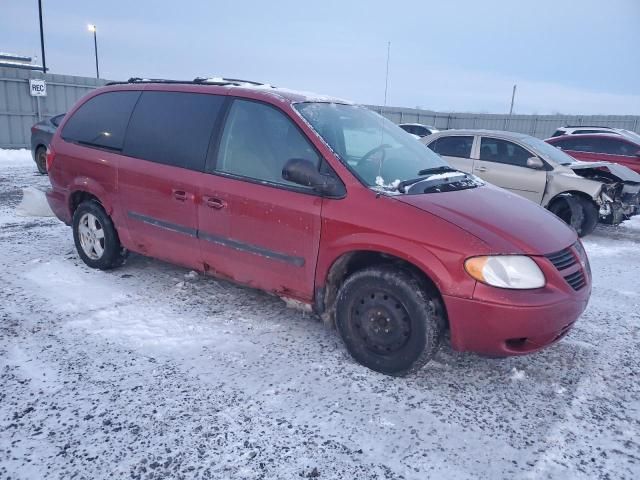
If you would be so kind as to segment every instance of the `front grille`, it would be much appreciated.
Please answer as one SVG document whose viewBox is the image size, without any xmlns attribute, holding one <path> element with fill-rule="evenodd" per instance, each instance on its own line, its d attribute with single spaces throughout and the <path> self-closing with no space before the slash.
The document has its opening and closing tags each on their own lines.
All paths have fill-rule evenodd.
<svg viewBox="0 0 640 480">
<path fill-rule="evenodd" d="M 563 270 L 569 268 L 577 263 L 577 259 L 573 252 L 572 252 L 570 248 L 565 249 L 560 251 L 546 256 L 551 262 L 558 270 Z"/>
<path fill-rule="evenodd" d="M 565 277 L 565 279 L 571 286 L 576 291 L 582 289 L 586 285 L 586 281 L 584 273 L 582 270 L 573 273 Z"/>
<path fill-rule="evenodd" d="M 577 256 L 570 247 L 557 252 L 545 256 L 559 271 L 562 271 L 572 267 L 577 264 L 579 265 L 579 261 Z M 571 287 L 577 291 L 585 287 L 587 282 L 583 268 L 580 267 L 580 269 L 572 273 L 563 276 L 564 278 Z"/>
</svg>

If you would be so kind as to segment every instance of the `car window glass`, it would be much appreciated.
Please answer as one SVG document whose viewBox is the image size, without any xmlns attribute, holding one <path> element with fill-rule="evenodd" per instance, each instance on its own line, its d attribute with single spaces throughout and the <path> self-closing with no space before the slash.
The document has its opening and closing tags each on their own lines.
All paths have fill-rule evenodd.
<svg viewBox="0 0 640 480">
<path fill-rule="evenodd" d="M 473 136 L 451 136 L 447 137 L 441 137 L 429 145 L 429 148 L 442 156 L 447 156 L 465 158 L 470 158 L 473 141 Z"/>
<path fill-rule="evenodd" d="M 531 152 L 509 141 L 493 138 L 483 137 L 481 141 L 480 154 L 480 160 L 506 164 L 523 167 L 526 167 L 527 159 L 534 156 Z"/>
<path fill-rule="evenodd" d="M 140 91 L 119 91 L 117 92 L 109 92 L 98 95 L 90 99 L 80 107 L 65 124 L 62 134 L 64 140 L 120 151 L 123 145 L 126 128 L 134 106 L 140 95 Z"/>
<path fill-rule="evenodd" d="M 621 140 L 618 140 L 606 138 L 597 138 L 599 139 L 594 139 L 596 144 L 595 152 L 600 153 L 615 155 L 631 156 L 639 149 L 633 145 Z"/>
<path fill-rule="evenodd" d="M 125 155 L 174 166 L 196 170 L 203 170 L 210 139 L 218 115 L 224 101 L 224 96 L 194 93 L 147 91 L 142 94 L 133 112 L 127 133 L 123 151 Z"/>
<path fill-rule="evenodd" d="M 579 151 L 588 152 L 593 151 L 594 146 L 593 146 L 590 138 L 582 138 L 579 136 L 570 136 L 572 137 L 567 137 L 553 143 L 553 145 L 560 148 L 564 150 Z"/>
<path fill-rule="evenodd" d="M 58 127 L 63 118 L 65 114 L 60 114 L 55 116 L 50 119 L 51 123 L 55 126 Z"/>
<path fill-rule="evenodd" d="M 216 170 L 254 179 L 275 183 L 295 186 L 301 189 L 300 185 L 282 179 L 282 170 L 286 162 L 292 159 L 310 160 L 318 168 L 320 163 L 319 155 L 297 127 L 285 114 L 273 107 L 257 102 L 235 99 L 231 107 L 226 122 L 220 144 Z"/>
<path fill-rule="evenodd" d="M 610 133 L 609 131 L 605 130 L 598 130 L 583 129 L 579 130 L 576 130 L 572 133 L 577 134 L 589 134 L 606 133 Z"/>
</svg>

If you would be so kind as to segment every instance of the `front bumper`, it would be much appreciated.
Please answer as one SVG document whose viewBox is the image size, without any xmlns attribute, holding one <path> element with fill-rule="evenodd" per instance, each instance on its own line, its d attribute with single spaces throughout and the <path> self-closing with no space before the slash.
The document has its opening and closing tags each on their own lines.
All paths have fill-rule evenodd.
<svg viewBox="0 0 640 480">
<path fill-rule="evenodd" d="M 560 270 L 555 267 L 547 257 L 534 257 L 547 279 L 545 287 L 534 290 L 509 290 L 496 288 L 478 283 L 471 299 L 443 295 L 451 331 L 451 341 L 453 349 L 495 356 L 521 355 L 537 351 L 558 341 L 568 332 L 586 308 L 591 292 L 591 279 L 588 265 L 579 262 L 575 249 L 571 248 L 567 250 L 576 255 L 575 263 Z M 579 274 L 581 281 L 575 281 Z"/>
<path fill-rule="evenodd" d="M 455 328 L 452 324 L 451 342 L 454 349 L 462 351 L 472 351 L 480 354 L 502 356 L 521 355 L 537 351 L 558 341 L 568 332 L 587 306 L 588 300 L 570 300 L 543 306 L 526 306 L 522 305 L 512 306 L 488 303 L 481 301 L 450 297 L 444 298 L 450 320 L 455 319 Z"/>
</svg>

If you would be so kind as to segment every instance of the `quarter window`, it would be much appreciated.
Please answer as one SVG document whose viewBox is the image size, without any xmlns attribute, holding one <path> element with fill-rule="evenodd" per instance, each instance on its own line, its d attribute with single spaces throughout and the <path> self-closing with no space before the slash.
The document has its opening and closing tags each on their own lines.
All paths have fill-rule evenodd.
<svg viewBox="0 0 640 480">
<path fill-rule="evenodd" d="M 446 156 L 464 158 L 470 158 L 473 141 L 473 136 L 450 136 L 446 137 L 441 137 L 429 145 L 430 149 L 442 156 Z"/>
<path fill-rule="evenodd" d="M 140 95 L 140 91 L 122 91 L 118 92 L 109 92 L 98 95 L 90 99 L 80 107 L 67 122 L 62 133 L 62 139 L 90 146 L 119 151 L 122 150 L 126 128 L 135 104 Z"/>
<path fill-rule="evenodd" d="M 481 141 L 480 156 L 480 160 L 507 164 L 522 167 L 527 167 L 527 159 L 533 156 L 529 151 L 509 141 L 498 139 L 483 137 Z"/>
<path fill-rule="evenodd" d="M 224 100 L 223 96 L 196 93 L 147 91 L 143 93 L 131 117 L 124 147 L 124 154 L 129 156 L 169 165 L 195 170 L 203 170 L 212 132 Z"/>
<path fill-rule="evenodd" d="M 273 107 L 258 102 L 235 99 L 230 109 L 220 143 L 216 169 L 219 171 L 263 181 L 300 187 L 300 185 L 282 179 L 282 169 L 289 159 L 302 159 L 312 161 L 319 169 L 320 159 L 319 155 L 293 122 L 285 114 Z"/>
</svg>

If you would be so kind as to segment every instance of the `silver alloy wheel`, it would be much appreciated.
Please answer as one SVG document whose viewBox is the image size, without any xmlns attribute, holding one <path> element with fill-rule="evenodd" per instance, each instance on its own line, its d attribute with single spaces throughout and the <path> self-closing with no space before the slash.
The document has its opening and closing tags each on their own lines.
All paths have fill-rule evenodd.
<svg viewBox="0 0 640 480">
<path fill-rule="evenodd" d="M 103 227 L 97 217 L 90 213 L 84 213 L 80 219 L 78 227 L 78 232 L 81 246 L 85 254 L 92 260 L 99 260 L 104 253 L 104 247 L 105 237 Z"/>
</svg>

